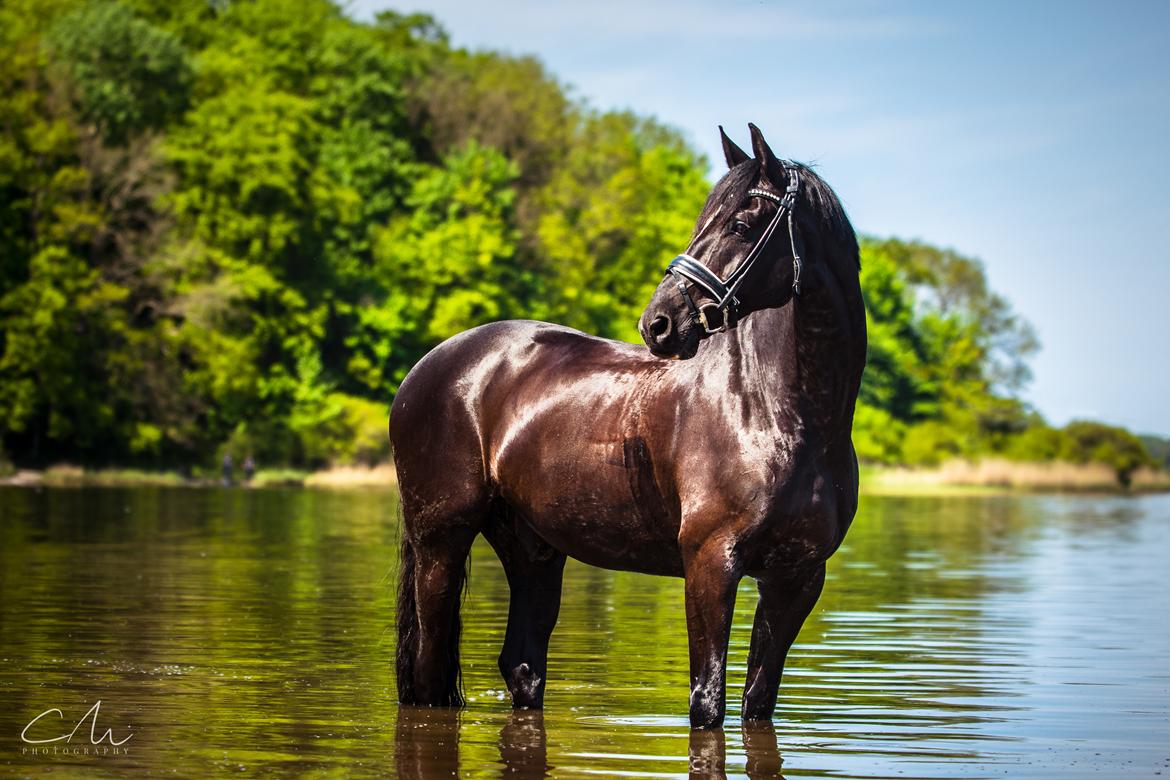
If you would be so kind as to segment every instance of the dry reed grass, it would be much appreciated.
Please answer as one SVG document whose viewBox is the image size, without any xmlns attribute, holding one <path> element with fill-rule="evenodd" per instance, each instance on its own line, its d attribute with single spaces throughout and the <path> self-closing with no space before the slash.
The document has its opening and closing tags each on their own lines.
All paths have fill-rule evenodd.
<svg viewBox="0 0 1170 780">
<path fill-rule="evenodd" d="M 304 480 L 304 486 L 309 487 L 334 488 L 346 488 L 395 487 L 397 483 L 395 470 L 392 464 L 386 463 L 371 467 L 357 466 L 337 466 L 324 471 L 316 472 L 307 475 Z"/>
<path fill-rule="evenodd" d="M 872 471 L 867 474 L 866 485 L 884 491 L 894 492 L 903 489 L 910 492 L 944 488 L 966 488 L 987 490 L 1004 489 L 1028 491 L 1071 492 L 1118 492 L 1123 490 L 1113 469 L 1103 464 L 1077 464 L 1066 462 L 1018 462 L 1001 459 L 987 459 L 979 461 L 952 460 L 934 469 L 914 469 L 902 467 Z M 1170 473 L 1143 468 L 1133 475 L 1131 489 L 1137 491 L 1170 490 Z"/>
</svg>

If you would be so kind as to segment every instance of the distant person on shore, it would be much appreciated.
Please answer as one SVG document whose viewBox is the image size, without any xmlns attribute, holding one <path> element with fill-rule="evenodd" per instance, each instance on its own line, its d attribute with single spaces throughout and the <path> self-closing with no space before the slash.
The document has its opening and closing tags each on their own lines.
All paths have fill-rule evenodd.
<svg viewBox="0 0 1170 780">
<path fill-rule="evenodd" d="M 224 454 L 222 461 L 222 484 L 226 487 L 232 485 L 233 469 L 233 461 L 230 451 Z"/>
<path fill-rule="evenodd" d="M 244 480 L 246 483 L 251 482 L 256 469 L 256 465 L 253 456 L 249 452 L 243 464 Z"/>
</svg>

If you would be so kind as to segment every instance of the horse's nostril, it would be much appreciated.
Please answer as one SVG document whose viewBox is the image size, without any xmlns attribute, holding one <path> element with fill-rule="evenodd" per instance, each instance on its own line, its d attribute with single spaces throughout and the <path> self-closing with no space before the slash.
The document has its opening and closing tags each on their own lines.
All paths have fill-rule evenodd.
<svg viewBox="0 0 1170 780">
<path fill-rule="evenodd" d="M 670 318 L 664 315 L 659 315 L 653 319 L 649 326 L 649 332 L 654 339 L 659 342 L 666 338 L 670 333 L 671 329 L 671 322 Z"/>
</svg>

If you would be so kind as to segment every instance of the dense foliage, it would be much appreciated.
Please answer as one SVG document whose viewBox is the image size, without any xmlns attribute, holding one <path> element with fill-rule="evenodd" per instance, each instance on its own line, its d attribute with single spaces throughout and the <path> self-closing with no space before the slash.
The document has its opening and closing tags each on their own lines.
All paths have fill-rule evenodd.
<svg viewBox="0 0 1170 780">
<path fill-rule="evenodd" d="M 987 456 L 1034 462 L 1102 463 L 1115 470 L 1120 483 L 1128 484 L 1135 469 L 1160 466 L 1137 437 L 1124 429 L 1089 421 L 1074 421 L 1062 429 L 1054 429 L 1017 397 L 1030 375 L 1026 360 L 1039 346 L 1031 327 L 1012 312 L 1006 301 L 989 289 L 980 263 L 947 250 L 895 240 L 862 240 L 862 286 L 866 298 L 869 354 L 854 426 L 854 442 L 861 460 L 873 463 L 935 465 L 952 458 L 976 459 Z"/>
<path fill-rule="evenodd" d="M 0 409 L 2 448 L 20 462 L 74 461 L 161 465 L 207 464 L 224 450 L 254 453 L 262 462 L 307 465 L 385 458 L 388 403 L 409 367 L 435 343 L 466 328 L 500 318 L 529 317 L 557 321 L 605 336 L 636 340 L 634 324 L 670 253 L 685 243 L 707 190 L 706 163 L 672 130 L 629 113 L 599 112 L 576 100 L 533 59 L 454 49 L 431 18 L 385 13 L 369 24 L 354 22 L 326 0 L 210 3 L 205 0 L 7 0 L 0 8 Z M 857 448 L 866 461 L 923 462 L 995 452 L 1023 458 L 1118 458 L 1118 473 L 1149 457 L 1115 437 L 1051 431 L 1013 395 L 1027 379 L 1026 356 L 1037 347 L 1031 332 L 988 287 L 979 263 L 926 245 L 868 241 L 862 254 L 872 354 L 857 418 Z"/>
</svg>

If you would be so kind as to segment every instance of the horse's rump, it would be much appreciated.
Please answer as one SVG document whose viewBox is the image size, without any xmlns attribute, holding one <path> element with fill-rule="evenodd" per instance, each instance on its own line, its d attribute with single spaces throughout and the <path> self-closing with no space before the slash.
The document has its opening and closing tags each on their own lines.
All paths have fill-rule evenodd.
<svg viewBox="0 0 1170 780">
<path fill-rule="evenodd" d="M 661 484 L 666 478 L 641 427 L 640 413 L 649 374 L 661 370 L 661 361 L 647 359 L 643 350 L 544 323 L 517 321 L 476 328 L 436 348 L 417 366 L 399 392 L 392 415 L 391 431 L 404 500 L 419 503 L 418 512 L 473 515 L 478 507 L 497 497 L 551 545 L 587 563 L 654 573 L 681 574 L 681 563 L 671 551 L 678 533 Z M 442 469 L 449 477 L 437 481 L 435 469 Z"/>
</svg>

